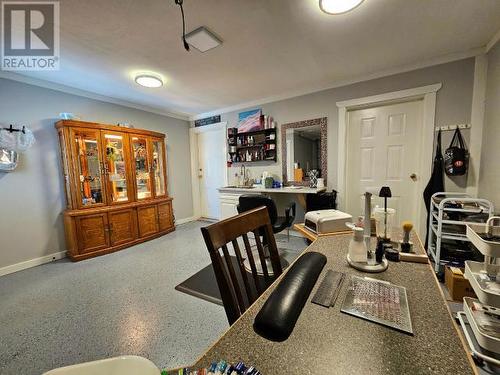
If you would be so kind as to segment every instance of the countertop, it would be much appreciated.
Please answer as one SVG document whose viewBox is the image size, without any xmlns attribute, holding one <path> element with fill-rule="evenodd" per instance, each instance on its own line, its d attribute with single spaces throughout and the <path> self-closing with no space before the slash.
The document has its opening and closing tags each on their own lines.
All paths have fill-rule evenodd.
<svg viewBox="0 0 500 375">
<path fill-rule="evenodd" d="M 386 272 L 368 276 L 406 287 L 414 334 L 413 336 L 339 312 L 346 290 L 346 281 L 334 306 L 328 309 L 311 303 L 311 299 L 328 269 L 364 276 L 368 275 L 348 267 L 345 257 L 351 234 L 328 237 L 321 237 L 308 247 L 305 252 L 315 251 L 325 254 L 328 260 L 304 308 L 290 337 L 285 341 L 280 343 L 269 341 L 256 334 L 253 329 L 254 318 L 282 276 L 257 300 L 195 364 L 194 368 L 209 366 L 212 361 L 223 359 L 233 363 L 240 361 L 254 365 L 263 375 L 288 374 L 473 374 L 472 360 L 465 350 L 464 344 L 452 319 L 436 278 L 429 264 L 391 262 Z M 412 235 L 414 244 L 422 250 L 422 246 L 416 235 Z"/>
<path fill-rule="evenodd" d="M 326 188 L 312 188 L 303 186 L 296 188 L 285 187 L 279 188 L 266 188 L 254 185 L 254 187 L 250 188 L 225 187 L 218 188 L 219 192 L 224 193 L 232 193 L 230 192 L 239 193 L 281 193 L 304 194 L 315 194 L 326 191 Z"/>
</svg>

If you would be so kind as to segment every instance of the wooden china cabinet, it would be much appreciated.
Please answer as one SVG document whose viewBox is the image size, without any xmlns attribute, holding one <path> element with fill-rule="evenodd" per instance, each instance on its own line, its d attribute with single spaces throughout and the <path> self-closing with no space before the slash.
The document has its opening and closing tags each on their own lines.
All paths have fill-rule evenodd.
<svg viewBox="0 0 500 375">
<path fill-rule="evenodd" d="M 64 212 L 65 231 L 69 257 L 76 261 L 116 251 L 159 236 L 175 230 L 172 206 L 172 198 L 168 196 L 167 185 L 165 135 L 160 133 L 145 130 L 71 120 L 61 120 L 54 125 L 58 131 L 61 153 L 65 191 L 67 206 Z"/>
</svg>

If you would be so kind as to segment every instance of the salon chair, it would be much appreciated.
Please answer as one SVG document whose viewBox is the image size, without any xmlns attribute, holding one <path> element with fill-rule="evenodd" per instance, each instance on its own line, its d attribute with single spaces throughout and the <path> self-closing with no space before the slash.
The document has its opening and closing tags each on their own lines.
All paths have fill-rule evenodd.
<svg viewBox="0 0 500 375">
<path fill-rule="evenodd" d="M 239 203 L 237 206 L 238 213 L 242 213 L 259 207 L 264 206 L 267 208 L 271 223 L 272 229 L 275 234 L 287 229 L 289 240 L 289 231 L 295 219 L 296 209 L 296 202 L 291 202 L 285 209 L 285 216 L 278 216 L 277 208 L 275 202 L 269 196 L 246 194 L 239 197 Z"/>
<path fill-rule="evenodd" d="M 279 233 L 286 229 L 288 236 L 289 241 L 289 230 L 294 221 L 296 212 L 296 206 L 295 202 L 291 202 L 285 209 L 285 216 L 278 216 L 277 208 L 275 203 L 271 198 L 261 195 L 244 194 L 239 197 L 239 204 L 236 206 L 239 214 L 249 211 L 262 206 L 266 207 L 268 212 L 273 233 Z M 259 236 L 263 236 L 262 240 L 266 262 L 268 264 L 268 268 L 271 269 L 267 240 L 261 231 Z M 283 269 L 287 267 L 289 263 L 280 255 L 281 264 Z M 247 270 L 251 269 L 249 262 L 245 260 L 244 265 Z M 262 268 L 260 264 L 256 264 L 258 273 L 262 274 Z"/>
</svg>

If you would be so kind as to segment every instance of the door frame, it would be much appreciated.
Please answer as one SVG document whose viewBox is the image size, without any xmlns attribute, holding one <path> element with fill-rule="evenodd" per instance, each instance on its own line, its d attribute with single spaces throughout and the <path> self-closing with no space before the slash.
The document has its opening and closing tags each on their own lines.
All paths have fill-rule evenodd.
<svg viewBox="0 0 500 375">
<path fill-rule="evenodd" d="M 442 87 L 442 83 L 436 83 L 436 84 L 370 96 L 337 102 L 338 112 L 338 167 L 337 178 L 339 206 L 341 209 L 345 209 L 346 199 L 347 139 L 347 126 L 349 126 L 348 112 L 354 110 L 375 107 L 383 105 L 395 104 L 419 100 L 423 100 L 423 111 L 422 115 L 423 127 L 419 144 L 421 157 L 416 171 L 419 177 L 417 184 L 417 191 L 423 191 L 431 175 L 433 152 L 423 152 L 426 150 L 432 150 L 434 145 L 436 101 L 436 93 Z M 415 229 L 421 236 L 425 227 L 424 202 L 420 202 L 423 204 L 417 204 L 417 218 L 415 218 Z"/>
<path fill-rule="evenodd" d="M 193 215 L 195 220 L 201 218 L 201 202 L 200 187 L 198 173 L 198 157 L 199 153 L 198 144 L 198 134 L 213 131 L 221 131 L 224 142 L 224 155 L 227 156 L 227 147 L 226 134 L 227 122 L 220 122 L 217 123 L 200 127 L 191 127 L 189 130 L 191 157 L 191 171 L 192 189 Z M 226 156 L 224 159 L 224 164 L 220 166 L 223 167 L 224 185 L 228 184 Z"/>
</svg>

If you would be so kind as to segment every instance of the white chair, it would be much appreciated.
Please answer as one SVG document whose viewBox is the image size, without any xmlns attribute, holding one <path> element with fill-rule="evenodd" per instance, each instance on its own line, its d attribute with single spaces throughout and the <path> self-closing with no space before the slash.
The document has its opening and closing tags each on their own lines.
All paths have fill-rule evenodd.
<svg viewBox="0 0 500 375">
<path fill-rule="evenodd" d="M 44 373 L 43 375 L 160 375 L 161 371 L 149 360 L 145 358 L 137 356 L 127 355 L 128 356 L 123 356 L 83 363 L 56 369 Z"/>
</svg>

